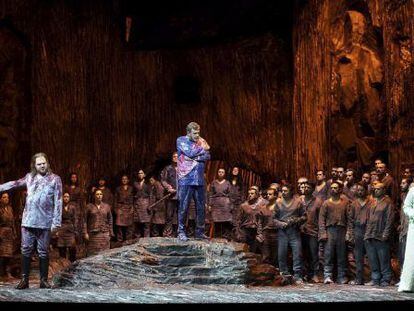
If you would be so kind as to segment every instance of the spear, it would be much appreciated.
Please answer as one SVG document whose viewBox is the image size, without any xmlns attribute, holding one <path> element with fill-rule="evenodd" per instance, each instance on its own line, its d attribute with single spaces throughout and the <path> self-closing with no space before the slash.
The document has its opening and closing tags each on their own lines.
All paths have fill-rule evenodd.
<svg viewBox="0 0 414 311">
<path fill-rule="evenodd" d="M 167 198 L 172 194 L 174 193 L 168 193 L 168 194 L 164 196 L 160 199 L 154 203 L 150 205 L 147 209 L 150 213 L 150 211 L 151 209 L 158 204 L 163 201 Z"/>
</svg>

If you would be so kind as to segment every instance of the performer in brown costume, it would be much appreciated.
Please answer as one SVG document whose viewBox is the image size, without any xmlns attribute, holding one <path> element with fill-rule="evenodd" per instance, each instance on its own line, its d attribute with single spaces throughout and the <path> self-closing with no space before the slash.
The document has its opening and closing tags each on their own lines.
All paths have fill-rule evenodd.
<svg viewBox="0 0 414 311">
<path fill-rule="evenodd" d="M 151 209 L 152 213 L 151 224 L 151 236 L 158 237 L 162 236 L 164 227 L 166 222 L 166 205 L 164 200 L 155 205 Z M 151 193 L 152 191 L 150 205 L 153 205 L 164 197 L 164 188 L 161 183 L 152 176 L 149 180 L 151 187 Z"/>
<path fill-rule="evenodd" d="M 310 181 L 304 185 L 304 195 L 302 198 L 302 202 L 306 215 L 306 222 L 301 226 L 302 236 L 302 242 L 306 267 L 307 269 L 307 279 L 315 283 L 319 283 L 320 282 L 318 274 L 319 272 L 319 254 L 318 231 L 318 222 L 320 209 L 323 203 L 323 202 L 319 197 L 315 196 L 315 184 Z"/>
<path fill-rule="evenodd" d="M 273 188 L 269 188 L 266 193 L 266 197 L 268 202 L 267 204 L 262 206 L 258 215 L 258 222 L 257 235 L 256 239 L 261 245 L 262 260 L 265 263 L 271 264 L 277 267 L 278 266 L 277 257 L 277 229 L 274 220 L 273 222 L 276 206 L 276 201 L 278 198 L 278 192 Z"/>
<path fill-rule="evenodd" d="M 94 255 L 104 250 L 110 249 L 110 239 L 114 236 L 113 229 L 113 220 L 110 206 L 106 203 L 103 202 L 103 193 L 101 189 L 96 189 L 94 194 L 95 202 L 87 205 L 85 216 L 84 229 L 84 237 L 87 242 L 87 256 Z"/>
<path fill-rule="evenodd" d="M 16 231 L 12 206 L 10 204 L 10 199 L 8 193 L 5 192 L 1 194 L 0 201 L 0 277 L 5 278 L 10 278 L 11 276 L 9 264 L 10 260 L 13 256 L 14 251 L 15 247 Z"/>
<path fill-rule="evenodd" d="M 168 193 L 171 193 L 171 195 L 166 201 L 166 222 L 164 228 L 163 237 L 171 237 L 175 236 L 177 226 L 178 222 L 177 213 L 178 209 L 177 186 L 177 167 L 178 155 L 176 151 L 172 155 L 172 160 L 171 164 L 167 166 L 162 170 L 161 175 L 161 183 L 162 185 Z"/>
<path fill-rule="evenodd" d="M 211 215 L 211 219 L 214 224 L 214 237 L 219 238 L 224 238 L 230 240 L 231 238 L 233 216 L 232 212 L 233 208 L 230 198 L 231 189 L 231 185 L 229 181 L 225 179 L 225 171 L 223 168 L 219 168 L 217 174 L 217 179 L 213 180 L 210 186 L 210 190 L 208 194 L 208 201 L 207 203 L 210 207 Z"/>
<path fill-rule="evenodd" d="M 79 186 L 78 175 L 75 173 L 71 173 L 70 176 L 70 184 L 64 186 L 63 188 L 63 192 L 68 193 L 70 196 L 70 202 L 78 204 L 79 212 L 82 214 L 86 206 L 86 193 L 84 189 L 83 189 Z"/>
<path fill-rule="evenodd" d="M 332 167 L 331 172 L 331 177 L 328 181 L 328 183 L 327 181 L 329 188 L 332 183 L 332 182 L 337 180 L 338 178 L 338 174 L 337 169 L 339 168 L 335 167 Z M 329 190 L 330 192 L 330 189 Z"/>
<path fill-rule="evenodd" d="M 337 167 L 337 179 L 340 181 L 344 182 L 345 180 L 345 169 L 342 167 Z"/>
<path fill-rule="evenodd" d="M 316 173 L 316 179 L 317 183 L 313 194 L 314 196 L 319 198 L 323 201 L 324 201 L 328 198 L 329 194 L 329 185 L 327 181 L 326 180 L 326 176 L 324 171 L 322 170 L 318 170 Z"/>
<path fill-rule="evenodd" d="M 371 269 L 371 281 L 366 285 L 372 285 L 389 286 L 391 281 L 392 274 L 390 258 L 390 239 L 392 235 L 392 228 L 394 217 L 394 206 L 390 197 L 385 194 L 386 190 L 386 186 L 381 183 L 376 183 L 374 187 L 373 194 L 372 206 L 369 211 L 368 219 L 364 238 L 369 262 Z"/>
<path fill-rule="evenodd" d="M 396 200 L 396 197 L 394 197 L 394 180 L 392 176 L 388 173 L 387 172 L 387 167 L 385 163 L 381 163 L 377 166 L 377 170 L 379 181 L 380 183 L 384 184 L 386 190 L 385 194 L 389 196 L 391 199 Z"/>
<path fill-rule="evenodd" d="M 350 168 L 346 170 L 345 181 L 344 183 L 343 194 L 347 196 L 349 200 L 353 201 L 352 200 L 356 197 L 355 196 L 352 190 L 351 190 L 354 185 L 356 181 L 356 173 L 354 169 Z"/>
<path fill-rule="evenodd" d="M 77 218 L 76 223 L 75 232 L 76 230 L 76 235 L 75 235 L 77 247 L 81 250 L 84 250 L 83 235 L 83 225 L 85 214 L 87 195 L 85 190 L 79 186 L 79 181 L 77 173 L 71 173 L 69 183 L 63 187 L 63 192 L 69 194 L 71 203 L 75 205 Z"/>
<path fill-rule="evenodd" d="M 91 189 L 92 195 L 91 202 L 94 202 L 95 198 L 95 196 L 94 194 L 97 189 L 101 190 L 103 195 L 103 199 L 102 202 L 108 204 L 111 208 L 112 210 L 113 206 L 113 200 L 114 198 L 111 190 L 107 187 L 106 182 L 106 178 L 104 177 L 100 177 L 98 181 L 98 186 L 96 187 L 92 187 L 92 191 Z"/>
<path fill-rule="evenodd" d="M 115 195 L 114 203 L 115 219 L 115 223 L 117 231 L 117 240 L 122 242 L 127 240 L 130 236 L 130 229 L 133 224 L 134 218 L 134 198 L 133 187 L 129 183 L 129 178 L 126 174 L 121 177 L 121 185 L 116 188 Z"/>
<path fill-rule="evenodd" d="M 57 238 L 57 245 L 59 252 L 60 257 L 67 258 L 67 253 L 69 253 L 69 260 L 72 262 L 76 260 L 76 237 L 78 225 L 78 213 L 79 211 L 77 203 L 72 202 L 70 198 L 70 194 L 68 192 L 64 192 L 63 197 L 62 220 L 62 224 L 56 234 Z"/>
<path fill-rule="evenodd" d="M 135 192 L 134 203 L 134 215 L 135 235 L 137 238 L 144 237 L 150 237 L 150 225 L 152 213 L 149 209 L 150 204 L 151 190 L 151 186 L 145 182 L 145 174 L 143 170 L 139 170 L 137 176 L 137 180 L 133 184 Z"/>
<path fill-rule="evenodd" d="M 233 206 L 232 214 L 233 218 L 232 222 L 233 224 L 233 229 L 236 222 L 237 214 L 238 209 L 239 211 L 240 205 L 244 200 L 244 194 L 243 181 L 241 177 L 239 167 L 235 166 L 234 166 L 231 171 L 227 179 L 230 183 L 231 187 L 230 188 L 230 199 L 231 203 Z"/>
<path fill-rule="evenodd" d="M 355 279 L 349 283 L 352 285 L 363 285 L 364 283 L 363 273 L 364 265 L 364 260 L 366 252 L 364 242 L 364 238 L 368 216 L 371 206 L 371 200 L 368 196 L 368 192 L 366 183 L 361 182 L 356 185 L 357 188 L 355 198 L 351 204 L 352 230 L 352 241 L 354 245 L 353 249 L 356 268 L 356 274 Z"/>
<path fill-rule="evenodd" d="M 265 202 L 259 198 L 259 190 L 257 186 L 253 186 L 248 189 L 247 201 L 241 204 L 240 209 L 238 213 L 236 225 L 236 239 L 241 242 L 248 244 L 250 252 L 256 252 L 258 249 L 258 243 L 256 239 L 257 231 L 257 216 Z"/>
<path fill-rule="evenodd" d="M 362 174 L 361 181 L 365 186 L 367 189 L 368 192 L 368 187 L 371 181 L 371 178 L 370 173 L 366 172 Z"/>
<path fill-rule="evenodd" d="M 278 239 L 278 257 L 280 273 L 283 275 L 290 275 L 287 262 L 289 245 L 292 250 L 294 279 L 295 283 L 299 284 L 303 283 L 302 276 L 303 263 L 302 256 L 302 247 L 299 227 L 306 221 L 306 216 L 301 196 L 293 197 L 293 187 L 288 184 L 282 185 L 282 199 L 278 200 L 276 204 L 276 211 L 274 217 L 275 224 L 278 229 L 277 233 Z"/>
<path fill-rule="evenodd" d="M 325 242 L 324 259 L 324 283 L 328 284 L 332 283 L 333 261 L 336 252 L 338 275 L 337 282 L 340 284 L 345 284 L 349 281 L 346 276 L 346 240 L 351 240 L 352 221 L 351 217 L 350 202 L 342 193 L 343 185 L 340 181 L 336 181 L 331 184 L 331 197 L 324 202 L 320 210 L 319 219 L 319 241 Z"/>
</svg>

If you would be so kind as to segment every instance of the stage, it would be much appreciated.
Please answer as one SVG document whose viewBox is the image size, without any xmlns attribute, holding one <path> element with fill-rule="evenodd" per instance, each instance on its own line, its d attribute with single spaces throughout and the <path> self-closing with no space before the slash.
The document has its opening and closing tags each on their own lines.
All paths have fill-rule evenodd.
<svg viewBox="0 0 414 311">
<path fill-rule="evenodd" d="M 34 283 L 29 290 L 15 290 L 12 284 L 0 284 L 0 302 L 34 302 L 43 303 L 47 302 L 62 303 L 123 303 L 146 304 L 195 303 L 314 303 L 337 302 L 346 303 L 351 302 L 355 303 L 364 302 L 414 302 L 414 293 L 398 293 L 397 288 L 393 286 L 385 288 L 362 286 L 340 285 L 307 284 L 299 286 L 269 287 L 251 287 L 243 285 L 161 285 L 154 287 L 145 286 L 134 289 L 77 289 L 38 289 Z"/>
<path fill-rule="evenodd" d="M 247 245 L 242 243 L 228 242 L 221 239 L 214 239 L 208 242 L 191 240 L 183 243 L 174 238 L 142 238 L 136 243 L 104 251 L 97 255 L 81 259 L 49 276 L 56 289 L 38 289 L 39 280 L 31 277 L 30 288 L 26 290 L 14 290 L 17 280 L 0 283 L 0 302 L 104 303 L 162 304 L 177 303 L 312 303 L 337 302 L 341 303 L 354 302 L 404 302 L 414 301 L 414 293 L 399 293 L 396 286 L 382 287 L 358 286 L 333 284 L 329 285 L 306 283 L 302 285 L 285 285 L 274 267 L 266 264 L 261 264 L 256 255 L 247 251 Z"/>
</svg>

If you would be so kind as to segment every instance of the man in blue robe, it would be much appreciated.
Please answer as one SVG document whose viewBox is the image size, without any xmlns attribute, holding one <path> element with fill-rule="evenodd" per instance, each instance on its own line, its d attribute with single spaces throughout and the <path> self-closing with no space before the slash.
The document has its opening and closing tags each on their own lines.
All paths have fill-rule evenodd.
<svg viewBox="0 0 414 311">
<path fill-rule="evenodd" d="M 204 187 L 205 183 L 204 176 L 205 162 L 210 159 L 209 146 L 205 140 L 200 137 L 200 127 L 196 122 L 192 122 L 187 125 L 187 136 L 182 136 L 177 138 L 177 151 L 178 157 L 177 170 L 178 192 L 179 205 L 178 212 L 178 236 L 179 240 L 184 241 L 188 240 L 185 230 L 185 225 L 189 204 L 193 197 L 196 207 L 196 224 L 195 239 L 207 239 L 204 233 L 205 227 L 205 191 Z"/>
<path fill-rule="evenodd" d="M 21 230 L 22 234 L 21 248 L 22 258 L 22 278 L 16 289 L 24 289 L 29 287 L 29 277 L 31 256 L 36 245 L 39 258 L 40 282 L 40 288 L 50 288 L 48 281 L 49 254 L 48 253 L 51 234 L 57 231 L 61 225 L 62 215 L 62 185 L 61 178 L 51 172 L 47 156 L 43 153 L 37 153 L 32 157 L 31 168 L 31 172 L 24 177 L 18 180 L 5 183 L 0 185 L 0 192 L 6 191 L 14 188 L 27 187 L 27 196 L 22 218 Z"/>
</svg>

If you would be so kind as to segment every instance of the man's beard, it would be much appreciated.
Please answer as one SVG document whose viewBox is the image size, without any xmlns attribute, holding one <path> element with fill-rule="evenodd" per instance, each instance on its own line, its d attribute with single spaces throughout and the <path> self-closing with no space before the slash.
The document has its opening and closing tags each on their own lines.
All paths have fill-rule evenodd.
<svg viewBox="0 0 414 311">
<path fill-rule="evenodd" d="M 44 171 L 40 170 L 37 170 L 37 173 L 41 175 L 45 175 L 47 173 L 47 169 L 44 169 Z"/>
</svg>

